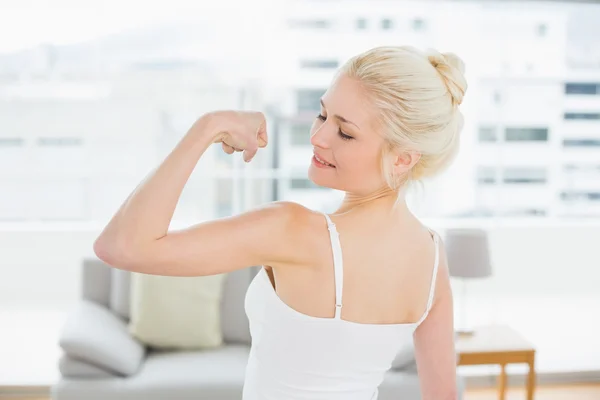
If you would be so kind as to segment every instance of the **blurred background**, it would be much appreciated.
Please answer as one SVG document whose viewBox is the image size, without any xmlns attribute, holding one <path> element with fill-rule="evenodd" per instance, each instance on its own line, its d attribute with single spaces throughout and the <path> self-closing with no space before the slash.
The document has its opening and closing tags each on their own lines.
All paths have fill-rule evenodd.
<svg viewBox="0 0 600 400">
<path fill-rule="evenodd" d="M 214 146 L 204 155 L 184 191 L 172 225 L 176 227 L 237 213 L 273 200 L 291 200 L 322 211 L 334 210 L 343 193 L 316 186 L 306 178 L 312 152 L 308 130 L 319 109 L 319 101 L 338 67 L 356 53 L 378 45 L 408 45 L 454 52 L 465 60 L 469 87 L 462 108 L 466 121 L 458 159 L 448 171 L 411 192 L 409 200 L 414 212 L 433 229 L 474 228 L 484 230 L 489 238 L 492 275 L 470 283 L 465 307 L 456 307 L 458 321 L 468 312 L 470 324 L 508 324 L 529 339 L 537 349 L 536 368 L 540 382 L 600 381 L 600 145 L 600 4 L 590 1 L 521 1 L 263 0 L 218 2 L 111 0 L 0 0 L 0 385 L 41 385 L 56 380 L 57 339 L 62 323 L 80 297 L 81 259 L 92 256 L 92 241 L 133 188 L 173 148 L 197 117 L 210 110 L 228 108 L 261 110 L 267 114 L 271 145 L 248 164 Z M 464 367 L 463 374 L 494 382 L 495 366 Z M 1 361 L 25 357 L 38 361 L 22 366 Z M 509 373 L 521 374 L 527 367 L 508 366 Z M 463 291 L 457 286 L 455 302 L 462 302 Z"/>
</svg>

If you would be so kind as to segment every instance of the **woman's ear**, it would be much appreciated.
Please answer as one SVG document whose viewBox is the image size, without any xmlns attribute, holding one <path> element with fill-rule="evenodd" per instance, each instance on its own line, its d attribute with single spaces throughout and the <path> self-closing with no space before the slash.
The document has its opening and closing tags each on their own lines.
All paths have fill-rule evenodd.
<svg viewBox="0 0 600 400">
<path fill-rule="evenodd" d="M 403 151 L 396 153 L 394 161 L 394 169 L 396 174 L 401 175 L 408 173 L 421 158 L 421 154 L 415 151 Z"/>
</svg>

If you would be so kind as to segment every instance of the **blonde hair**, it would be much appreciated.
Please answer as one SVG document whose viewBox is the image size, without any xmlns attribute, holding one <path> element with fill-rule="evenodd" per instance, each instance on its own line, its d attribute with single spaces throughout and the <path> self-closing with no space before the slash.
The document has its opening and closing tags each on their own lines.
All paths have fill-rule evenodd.
<svg viewBox="0 0 600 400">
<path fill-rule="evenodd" d="M 353 57 L 341 68 L 340 72 L 358 80 L 366 90 L 368 97 L 380 114 L 379 119 L 386 142 L 382 156 L 382 170 L 387 183 L 392 189 L 398 189 L 408 181 L 416 181 L 438 174 L 450 165 L 458 151 L 459 138 L 463 125 L 463 117 L 459 109 L 468 85 L 464 75 L 464 62 L 453 53 L 442 54 L 434 50 L 421 51 L 409 46 L 400 47 L 377 47 Z M 418 152 L 421 156 L 410 172 L 402 177 L 396 177 L 390 172 L 391 164 L 386 162 L 386 156 L 396 149 Z"/>
</svg>

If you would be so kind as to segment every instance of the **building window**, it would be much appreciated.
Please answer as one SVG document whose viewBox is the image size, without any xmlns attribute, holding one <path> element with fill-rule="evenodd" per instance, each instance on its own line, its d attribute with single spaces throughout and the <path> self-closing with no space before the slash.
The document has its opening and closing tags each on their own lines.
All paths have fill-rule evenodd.
<svg viewBox="0 0 600 400">
<path fill-rule="evenodd" d="M 569 95 L 600 95 L 600 83 L 565 83 L 565 93 Z"/>
<path fill-rule="evenodd" d="M 543 184 L 547 182 L 547 170 L 544 168 L 527 167 L 525 168 L 514 167 L 504 169 L 503 174 L 503 182 L 509 184 Z"/>
<path fill-rule="evenodd" d="M 290 185 L 291 189 L 318 189 L 325 188 L 315 184 L 310 180 L 305 178 L 292 178 L 290 182 Z"/>
<path fill-rule="evenodd" d="M 312 20 L 311 18 L 306 20 L 292 20 L 288 21 L 288 25 L 293 28 L 316 29 L 326 29 L 331 27 L 331 21 L 319 19 Z"/>
<path fill-rule="evenodd" d="M 393 21 L 390 19 L 386 19 L 388 18 L 381 20 L 381 26 L 383 30 L 391 30 L 393 27 Z"/>
<path fill-rule="evenodd" d="M 564 115 L 564 119 L 567 120 L 600 120 L 600 113 L 565 113 Z"/>
<path fill-rule="evenodd" d="M 296 92 L 297 108 L 298 112 L 320 112 L 320 100 L 326 90 L 324 89 L 301 89 Z"/>
<path fill-rule="evenodd" d="M 563 165 L 563 168 L 564 172 L 568 172 L 568 173 L 576 171 L 585 172 L 591 172 L 596 173 L 600 172 L 600 164 L 591 164 L 588 163 L 584 164 L 567 164 Z"/>
<path fill-rule="evenodd" d="M 600 201 L 600 192 L 596 192 L 574 191 L 566 191 L 561 193 L 561 199 L 564 201 L 574 202 L 579 201 Z"/>
<path fill-rule="evenodd" d="M 0 147 L 19 147 L 24 146 L 25 142 L 23 138 L 7 137 L 1 137 L 0 140 Z"/>
<path fill-rule="evenodd" d="M 311 124 L 293 124 L 290 130 L 291 144 L 297 146 L 310 146 L 310 136 Z"/>
<path fill-rule="evenodd" d="M 496 142 L 498 138 L 497 135 L 497 131 L 496 127 L 492 126 L 480 126 L 478 132 L 478 136 L 479 142 Z"/>
<path fill-rule="evenodd" d="M 426 25 L 424 20 L 419 18 L 412 20 L 412 29 L 415 31 L 422 31 L 426 29 Z"/>
<path fill-rule="evenodd" d="M 547 215 L 547 211 L 543 209 L 529 208 L 517 208 L 506 211 L 502 214 L 505 216 L 510 216 L 514 217 L 519 216 L 538 216 L 538 217 Z"/>
<path fill-rule="evenodd" d="M 339 67 L 339 62 L 336 60 L 302 60 L 300 63 L 301 68 L 308 69 L 335 69 Z"/>
<path fill-rule="evenodd" d="M 500 92 L 498 91 L 494 91 L 493 96 L 493 103 L 496 104 L 501 104 L 502 100 L 502 96 Z"/>
<path fill-rule="evenodd" d="M 548 141 L 548 128 L 506 128 L 505 133 L 505 137 L 507 142 L 522 141 Z"/>
<path fill-rule="evenodd" d="M 367 19 L 363 18 L 360 18 L 356 20 L 356 29 L 361 30 L 363 30 L 367 28 Z"/>
<path fill-rule="evenodd" d="M 563 142 L 563 146 L 566 147 L 600 147 L 600 139 L 564 139 Z"/>
<path fill-rule="evenodd" d="M 47 147 L 74 147 L 82 145 L 82 139 L 75 137 L 40 137 L 37 142 L 38 146 Z"/>
<path fill-rule="evenodd" d="M 548 31 L 548 27 L 546 24 L 542 23 L 536 26 L 536 32 L 538 36 L 542 37 L 546 36 Z"/>
<path fill-rule="evenodd" d="M 484 166 L 480 166 L 477 170 L 477 183 L 480 185 L 486 185 L 495 184 L 497 180 L 496 175 L 497 175 L 497 171 L 495 167 Z"/>
</svg>

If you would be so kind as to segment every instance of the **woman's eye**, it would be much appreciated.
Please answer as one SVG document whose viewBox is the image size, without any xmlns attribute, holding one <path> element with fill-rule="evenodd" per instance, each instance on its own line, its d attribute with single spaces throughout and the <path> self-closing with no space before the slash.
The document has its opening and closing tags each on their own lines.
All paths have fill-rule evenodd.
<svg viewBox="0 0 600 400">
<path fill-rule="evenodd" d="M 338 130 L 338 133 L 340 137 L 344 140 L 349 140 L 353 139 L 353 137 L 348 135 L 347 135 L 340 130 Z"/>
<path fill-rule="evenodd" d="M 342 140 L 349 140 L 354 139 L 353 137 L 348 135 L 341 131 L 341 129 L 338 129 L 338 134 Z M 324 122 L 325 120 L 326 122 L 327 117 L 319 113 L 316 118 Z"/>
</svg>

